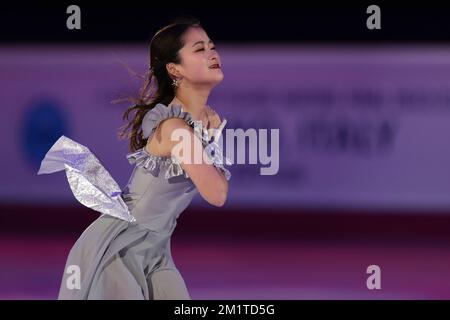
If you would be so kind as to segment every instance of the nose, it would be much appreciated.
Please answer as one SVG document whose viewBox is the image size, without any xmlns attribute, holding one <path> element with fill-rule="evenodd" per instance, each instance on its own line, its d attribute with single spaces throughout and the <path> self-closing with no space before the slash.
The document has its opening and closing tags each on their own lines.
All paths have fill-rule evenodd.
<svg viewBox="0 0 450 320">
<path fill-rule="evenodd" d="M 209 65 L 216 64 L 220 64 L 219 60 L 217 56 L 218 55 L 213 55 L 209 60 L 209 62 L 210 60 Z"/>
<path fill-rule="evenodd" d="M 218 53 L 216 53 L 218 52 L 214 50 L 210 50 L 210 55 L 209 59 L 218 61 L 219 57 Z"/>
</svg>

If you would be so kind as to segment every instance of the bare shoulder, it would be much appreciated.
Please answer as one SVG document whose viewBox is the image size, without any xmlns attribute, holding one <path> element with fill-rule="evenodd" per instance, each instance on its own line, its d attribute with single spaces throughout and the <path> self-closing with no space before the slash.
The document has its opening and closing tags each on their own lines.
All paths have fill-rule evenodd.
<svg viewBox="0 0 450 320">
<path fill-rule="evenodd" d="M 187 130 L 187 133 L 192 132 L 193 132 L 193 130 L 183 119 L 179 118 L 169 118 L 162 122 L 161 127 L 161 136 L 162 140 L 168 140 L 172 134 L 175 130 L 183 130 L 181 129 Z"/>
<path fill-rule="evenodd" d="M 147 143 L 146 148 L 148 152 L 157 156 L 170 156 L 170 151 L 173 146 L 173 142 L 171 138 L 172 134 L 175 130 L 187 130 L 187 135 L 192 128 L 181 118 L 169 118 L 160 122 L 153 137 Z"/>
<path fill-rule="evenodd" d="M 183 119 L 179 118 L 169 118 L 162 122 L 160 126 L 160 131 L 161 129 L 160 135 L 161 147 L 165 152 L 169 152 L 172 147 L 177 143 L 177 140 L 173 138 L 173 133 L 174 135 L 175 131 L 177 136 L 188 136 L 191 140 L 193 137 L 193 130 Z"/>
</svg>

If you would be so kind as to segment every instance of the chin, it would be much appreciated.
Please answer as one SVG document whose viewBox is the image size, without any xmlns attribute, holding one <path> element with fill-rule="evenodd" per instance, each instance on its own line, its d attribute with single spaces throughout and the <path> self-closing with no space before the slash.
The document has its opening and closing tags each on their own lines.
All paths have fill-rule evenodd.
<svg viewBox="0 0 450 320">
<path fill-rule="evenodd" d="M 223 74 L 219 74 L 212 77 L 208 77 L 208 79 L 205 79 L 196 83 L 200 84 L 204 86 L 207 86 L 212 88 L 216 86 L 222 82 L 224 77 Z"/>
<path fill-rule="evenodd" d="M 217 75 L 212 82 L 216 83 L 214 84 L 216 85 L 223 81 L 224 77 L 223 73 L 220 73 L 220 75 Z"/>
</svg>

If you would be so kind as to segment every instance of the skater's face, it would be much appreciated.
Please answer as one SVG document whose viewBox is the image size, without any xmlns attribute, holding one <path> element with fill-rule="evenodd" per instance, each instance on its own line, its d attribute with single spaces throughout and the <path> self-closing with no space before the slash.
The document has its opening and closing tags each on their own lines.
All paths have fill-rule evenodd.
<svg viewBox="0 0 450 320">
<path fill-rule="evenodd" d="M 180 85 L 187 87 L 192 86 L 205 86 L 211 88 L 218 84 L 222 81 L 224 76 L 221 67 L 220 57 L 213 42 L 209 38 L 203 28 L 199 27 L 190 27 L 184 35 L 184 46 L 180 49 L 179 53 L 181 60 L 180 64 L 169 63 L 168 68 L 169 72 L 176 76 L 179 80 Z"/>
</svg>

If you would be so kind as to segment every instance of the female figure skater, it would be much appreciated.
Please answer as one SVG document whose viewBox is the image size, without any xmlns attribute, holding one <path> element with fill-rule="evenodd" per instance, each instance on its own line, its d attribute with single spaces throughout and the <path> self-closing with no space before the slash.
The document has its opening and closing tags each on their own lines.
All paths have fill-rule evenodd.
<svg viewBox="0 0 450 320">
<path fill-rule="evenodd" d="M 179 215 L 189 204 L 197 192 L 208 202 L 215 206 L 222 206 L 226 200 L 231 173 L 224 167 L 222 152 L 217 142 L 227 120 L 221 121 L 217 113 L 206 104 L 211 90 L 224 79 L 220 66 L 220 58 L 206 32 L 196 20 L 185 20 L 173 23 L 159 30 L 150 41 L 150 78 L 146 86 L 156 78 L 157 90 L 151 95 L 145 89 L 143 103 L 135 105 L 125 112 L 124 119 L 128 119 L 129 111 L 136 111 L 133 119 L 121 134 L 131 127 L 130 140 L 131 153 L 126 156 L 130 163 L 135 165 L 133 172 L 124 190 L 120 190 L 116 182 L 88 148 L 64 136 L 60 137 L 43 159 L 38 174 L 49 173 L 65 170 L 71 188 L 76 198 L 83 204 L 103 214 L 87 228 L 73 246 L 68 256 L 59 292 L 58 299 L 191 299 L 184 281 L 171 256 L 170 238 Z M 180 157 L 172 152 L 179 142 L 171 140 L 171 135 L 176 130 L 185 130 L 191 143 L 182 145 L 182 154 L 192 154 L 191 158 Z M 194 154 L 207 158 L 213 161 L 194 162 Z"/>
</svg>

